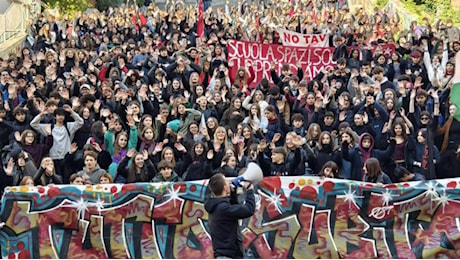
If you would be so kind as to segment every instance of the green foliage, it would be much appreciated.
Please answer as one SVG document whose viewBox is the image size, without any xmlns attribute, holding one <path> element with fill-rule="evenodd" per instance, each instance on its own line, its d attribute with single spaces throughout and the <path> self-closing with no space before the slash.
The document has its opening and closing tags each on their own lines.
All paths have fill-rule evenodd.
<svg viewBox="0 0 460 260">
<path fill-rule="evenodd" d="M 96 2 L 96 6 L 95 6 L 98 10 L 103 11 L 107 10 L 108 7 L 113 6 L 119 6 L 126 1 L 120 0 L 99 0 L 97 1 Z"/>
<path fill-rule="evenodd" d="M 455 14 L 460 10 L 456 10 L 453 8 L 450 0 L 401 0 L 401 2 L 406 9 L 410 12 L 414 14 L 418 17 L 419 21 L 426 17 L 430 19 L 432 23 L 439 19 L 444 20 L 452 18 L 455 25 L 460 25 L 460 16 Z M 385 1 L 383 0 L 377 0 L 380 1 Z"/>
<path fill-rule="evenodd" d="M 107 10 L 107 8 L 111 6 L 116 7 L 114 6 L 119 6 L 122 4 L 126 3 L 126 0 L 97 0 L 94 6 L 96 8 L 101 11 L 103 11 Z M 141 6 L 144 4 L 145 0 L 135 0 L 137 5 L 140 6 Z M 133 2 L 133 0 L 129 0 L 130 4 L 134 3 Z"/>
<path fill-rule="evenodd" d="M 410 12 L 416 15 L 420 20 L 423 19 L 424 16 L 428 10 L 424 4 L 420 4 L 416 2 L 413 0 L 402 0 L 401 2 L 406 9 Z"/>
<path fill-rule="evenodd" d="M 145 0 L 136 0 L 138 6 L 141 7 L 144 5 Z"/>
<path fill-rule="evenodd" d="M 387 4 L 388 4 L 389 0 L 376 0 L 375 2 L 375 6 L 380 9 L 384 9 Z"/>
<path fill-rule="evenodd" d="M 89 5 L 87 0 L 43 0 L 43 2 L 47 4 L 49 8 L 58 8 L 60 13 L 69 15 L 71 17 L 77 12 L 82 12 L 91 7 L 90 5 Z"/>
</svg>

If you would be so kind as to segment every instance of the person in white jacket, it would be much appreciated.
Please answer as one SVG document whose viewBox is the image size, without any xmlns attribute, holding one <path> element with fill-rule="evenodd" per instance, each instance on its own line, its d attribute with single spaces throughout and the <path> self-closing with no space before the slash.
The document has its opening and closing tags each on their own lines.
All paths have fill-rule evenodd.
<svg viewBox="0 0 460 260">
<path fill-rule="evenodd" d="M 450 76 L 449 73 L 446 73 L 446 67 L 448 60 L 448 52 L 447 41 L 443 39 L 443 48 L 442 59 L 440 60 L 438 54 L 431 57 L 428 48 L 428 39 L 422 39 L 422 43 L 424 50 L 423 61 L 427 70 L 428 78 L 432 84 L 432 85 L 437 87 L 441 90 L 445 88 L 449 83 L 453 75 L 453 70 Z"/>
</svg>

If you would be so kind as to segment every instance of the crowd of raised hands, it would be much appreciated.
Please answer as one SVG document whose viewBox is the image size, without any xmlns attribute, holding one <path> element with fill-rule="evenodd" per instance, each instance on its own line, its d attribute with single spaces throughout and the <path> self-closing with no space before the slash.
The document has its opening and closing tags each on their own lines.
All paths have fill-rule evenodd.
<svg viewBox="0 0 460 260">
<path fill-rule="evenodd" d="M 72 19 L 41 15 L 29 29 L 26 45 L 20 52 L 0 61 L 2 101 L 0 107 L 0 137 L 3 165 L 0 170 L 1 188 L 18 185 L 80 184 L 186 181 L 206 179 L 217 173 L 223 173 L 228 177 L 235 177 L 242 173 L 250 162 L 259 163 L 265 176 L 292 176 L 311 175 L 380 183 L 455 177 L 460 173 L 460 124 L 454 116 L 456 106 L 450 94 L 460 76 L 455 67 L 460 43 L 460 31 L 449 21 L 412 23 L 410 28 L 404 28 L 396 12 L 388 9 L 369 12 L 363 9 L 350 10 L 346 2 L 300 1 L 288 3 L 264 1 L 242 2 L 230 7 L 228 1 L 223 8 L 206 8 L 204 15 L 204 36 L 197 36 L 198 7 L 169 1 L 164 8 L 151 4 L 147 6 L 112 7 L 102 12 L 78 14 Z M 234 64 L 227 62 L 226 42 L 231 39 L 265 43 L 280 44 L 277 27 L 307 34 L 324 33 L 329 35 L 337 66 L 330 70 L 323 69 L 311 80 L 305 79 L 300 61 L 293 72 L 289 64 L 281 64 L 281 74 L 276 71 L 276 63 L 272 63 L 268 77 L 254 83 L 254 69 L 251 64 L 231 70 Z M 394 53 L 386 53 L 378 44 L 395 44 Z"/>
</svg>

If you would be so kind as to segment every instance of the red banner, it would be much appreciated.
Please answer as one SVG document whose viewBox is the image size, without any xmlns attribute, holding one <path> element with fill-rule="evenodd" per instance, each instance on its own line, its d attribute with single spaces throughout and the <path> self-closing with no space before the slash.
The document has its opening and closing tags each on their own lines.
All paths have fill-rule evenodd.
<svg viewBox="0 0 460 260">
<path fill-rule="evenodd" d="M 288 30 L 279 28 L 277 31 L 284 46 L 288 46 L 307 47 L 329 47 L 329 34 L 303 34 Z"/>
<path fill-rule="evenodd" d="M 276 71 L 279 76 L 281 73 L 281 66 L 284 64 L 290 64 L 292 72 L 296 75 L 296 63 L 300 62 L 304 71 L 304 77 L 308 82 L 315 77 L 320 72 L 322 68 L 326 67 L 326 69 L 333 68 L 336 64 L 333 60 L 333 56 L 334 48 L 302 47 L 296 47 L 271 44 L 262 44 L 254 42 L 249 42 L 230 40 L 227 42 L 228 60 L 230 68 L 230 75 L 235 75 L 239 67 L 248 65 L 253 66 L 255 74 L 255 78 L 250 86 L 254 87 L 264 78 L 271 80 L 270 73 L 270 65 L 273 60 L 276 64 Z M 384 54 L 388 55 L 394 52 L 394 45 L 382 45 Z"/>
<path fill-rule="evenodd" d="M 199 3 L 198 23 L 197 28 L 197 33 L 198 37 L 202 37 L 204 32 L 204 19 L 203 0 L 200 0 Z"/>
</svg>

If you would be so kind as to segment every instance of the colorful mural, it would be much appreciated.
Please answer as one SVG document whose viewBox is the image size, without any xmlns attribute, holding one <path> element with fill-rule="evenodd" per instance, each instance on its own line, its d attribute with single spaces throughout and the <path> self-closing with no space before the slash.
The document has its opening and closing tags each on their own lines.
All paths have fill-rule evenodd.
<svg viewBox="0 0 460 260">
<path fill-rule="evenodd" d="M 460 254 L 460 188 L 460 180 L 449 180 L 394 184 L 382 187 L 364 183 L 305 177 L 274 177 L 263 179 L 258 189 L 256 214 L 242 223 L 247 258 L 457 258 Z M 13 187 L 6 191 L 1 203 L 1 220 L 6 224 L 0 231 L 1 254 L 3 258 L 213 258 L 207 222 L 208 216 L 203 205 L 207 191 L 206 181 L 179 183 L 81 186 Z"/>
</svg>

